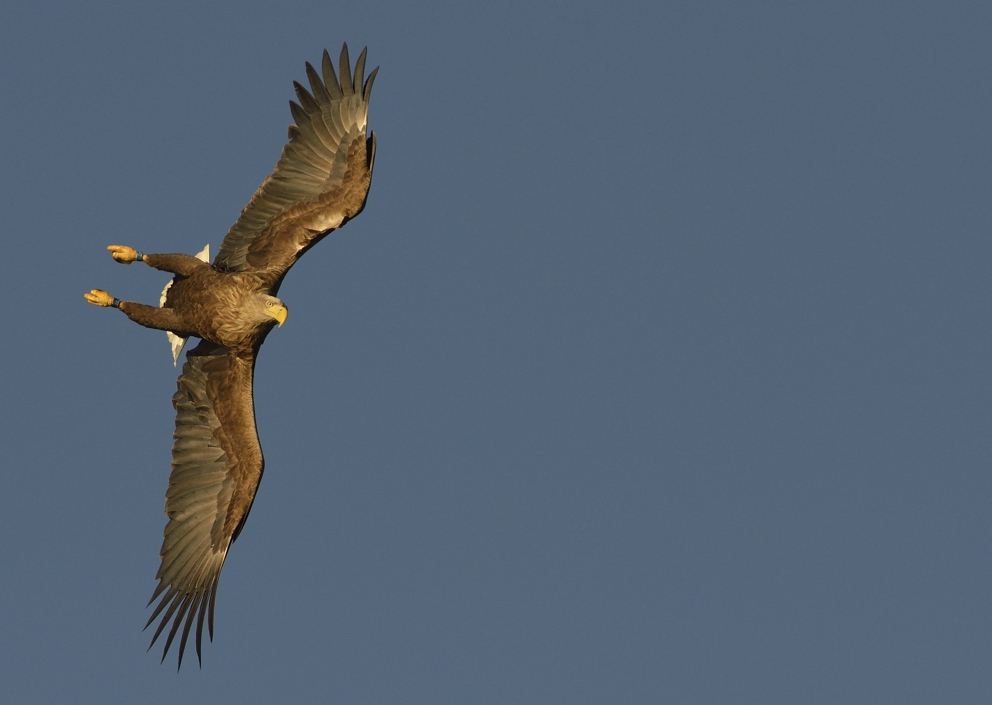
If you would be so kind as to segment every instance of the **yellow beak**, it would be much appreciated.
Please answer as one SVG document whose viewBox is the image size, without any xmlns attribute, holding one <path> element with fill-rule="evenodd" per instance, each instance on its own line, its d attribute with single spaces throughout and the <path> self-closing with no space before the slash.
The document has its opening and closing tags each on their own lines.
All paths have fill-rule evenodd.
<svg viewBox="0 0 992 705">
<path fill-rule="evenodd" d="M 280 327 L 286 320 L 289 312 L 285 306 L 278 306 L 267 309 L 267 313 L 277 321 Z"/>
</svg>

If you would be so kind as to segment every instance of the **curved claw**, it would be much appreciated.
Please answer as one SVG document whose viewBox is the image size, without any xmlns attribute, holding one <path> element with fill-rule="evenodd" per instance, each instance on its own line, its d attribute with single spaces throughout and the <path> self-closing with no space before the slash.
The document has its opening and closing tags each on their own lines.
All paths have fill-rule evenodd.
<svg viewBox="0 0 992 705">
<path fill-rule="evenodd" d="M 113 258 L 118 262 L 126 264 L 129 264 L 139 259 L 139 253 L 131 247 L 118 245 L 111 245 L 106 248 L 111 252 Z"/>
<path fill-rule="evenodd" d="M 113 305 L 114 297 L 105 291 L 96 289 L 92 289 L 89 293 L 84 294 L 85 299 L 92 304 L 103 307 L 109 307 Z"/>
</svg>

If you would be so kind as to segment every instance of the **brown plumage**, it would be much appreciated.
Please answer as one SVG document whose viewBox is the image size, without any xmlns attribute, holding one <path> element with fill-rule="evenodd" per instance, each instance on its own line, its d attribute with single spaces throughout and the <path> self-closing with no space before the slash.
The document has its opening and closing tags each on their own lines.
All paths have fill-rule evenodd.
<svg viewBox="0 0 992 705">
<path fill-rule="evenodd" d="M 146 627 L 159 619 L 152 645 L 171 623 L 162 656 L 162 661 L 179 633 L 179 666 L 195 619 L 196 653 L 200 660 L 204 620 L 212 640 L 214 607 L 218 580 L 228 549 L 246 522 L 265 464 L 256 431 L 252 397 L 252 380 L 257 351 L 275 324 L 285 321 L 286 309 L 276 295 L 287 270 L 314 244 L 363 210 L 368 195 L 375 151 L 375 134 L 365 137 L 368 102 L 377 68 L 364 80 L 366 52 L 362 51 L 352 75 L 346 44 L 339 59 L 340 82 L 325 50 L 320 75 L 309 63 L 305 65 L 311 92 L 294 82 L 299 103 L 289 103 L 295 122 L 289 129 L 289 140 L 272 174 L 261 185 L 226 236 L 212 265 L 183 254 L 141 255 L 128 247 L 110 246 L 114 259 L 126 263 L 140 259 L 149 265 L 176 275 L 161 308 L 115 299 L 96 289 L 85 297 L 93 304 L 118 307 L 138 324 L 202 340 L 186 357 L 173 399 L 176 415 L 171 474 L 166 499 L 167 524 L 160 554 L 159 583 L 149 603 L 159 600 Z"/>
</svg>

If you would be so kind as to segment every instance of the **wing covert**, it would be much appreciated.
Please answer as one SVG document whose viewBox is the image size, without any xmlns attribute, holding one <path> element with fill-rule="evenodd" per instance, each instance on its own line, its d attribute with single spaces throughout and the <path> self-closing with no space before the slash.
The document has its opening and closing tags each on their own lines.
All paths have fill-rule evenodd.
<svg viewBox="0 0 992 705">
<path fill-rule="evenodd" d="M 188 353 L 173 400 L 176 411 L 172 466 L 165 508 L 169 518 L 160 554 L 162 562 L 156 577 L 160 581 L 148 605 L 162 596 L 145 628 L 162 615 L 149 647 L 153 646 L 168 624 L 172 623 L 162 655 L 163 661 L 182 625 L 179 652 L 180 667 L 195 614 L 196 622 L 196 653 L 200 660 L 203 624 L 206 617 L 212 641 L 214 608 L 218 580 L 229 547 L 243 526 L 262 475 L 264 463 L 255 427 L 252 398 L 253 360 L 231 354 L 224 348 L 204 341 Z"/>
</svg>

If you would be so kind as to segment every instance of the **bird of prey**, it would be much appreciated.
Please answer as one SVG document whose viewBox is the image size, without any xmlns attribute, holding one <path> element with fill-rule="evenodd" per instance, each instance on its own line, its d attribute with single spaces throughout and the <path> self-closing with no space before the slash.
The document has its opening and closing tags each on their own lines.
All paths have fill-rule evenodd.
<svg viewBox="0 0 992 705">
<path fill-rule="evenodd" d="M 197 658 L 200 663 L 203 625 L 206 618 L 211 641 L 217 585 L 228 550 L 244 526 L 263 473 L 264 461 L 255 425 L 252 384 L 256 356 L 269 331 L 286 321 L 287 308 L 277 295 L 285 274 L 308 249 L 363 210 L 370 186 L 376 145 L 374 132 L 366 137 L 368 101 L 378 67 L 365 79 L 366 50 L 360 54 L 352 74 L 346 43 L 340 55 L 338 76 L 325 49 L 320 72 L 306 63 L 310 91 L 294 81 L 298 102 L 289 102 L 295 123 L 289 126 L 289 139 L 271 175 L 264 181 L 224 238 L 212 265 L 205 250 L 199 257 L 183 254 L 143 254 L 128 246 L 109 245 L 113 260 L 127 264 L 137 261 L 174 274 L 159 307 L 119 300 L 102 290 L 92 289 L 84 298 L 93 305 L 117 308 L 138 324 L 169 332 L 176 358 L 178 343 L 193 335 L 202 341 L 186 355 L 173 400 L 176 414 L 171 473 L 165 503 L 167 517 L 156 588 L 149 604 L 160 598 L 145 628 L 160 617 L 150 648 L 171 622 L 162 656 L 163 661 L 181 628 L 178 658 L 180 668 L 194 619 Z"/>
</svg>

